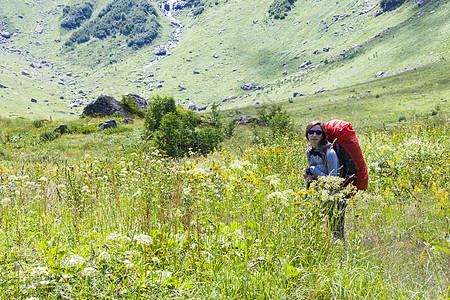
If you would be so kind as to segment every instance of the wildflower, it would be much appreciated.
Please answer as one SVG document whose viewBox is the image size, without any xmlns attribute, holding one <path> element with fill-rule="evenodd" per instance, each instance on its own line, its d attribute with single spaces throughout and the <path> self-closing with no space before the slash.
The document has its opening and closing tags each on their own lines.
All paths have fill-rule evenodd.
<svg viewBox="0 0 450 300">
<path fill-rule="evenodd" d="M 150 236 L 143 234 L 139 234 L 141 235 L 134 236 L 135 241 L 136 239 L 137 244 L 142 245 L 148 245 L 152 244 L 152 238 Z"/>
<path fill-rule="evenodd" d="M 104 251 L 102 251 L 101 253 L 100 251 L 99 257 L 98 255 L 99 260 L 108 260 L 111 256 L 108 252 Z"/>
<path fill-rule="evenodd" d="M 95 268 L 91 267 L 87 267 L 83 269 L 82 273 L 86 276 L 91 276 L 96 274 L 97 272 L 97 270 Z"/>
<path fill-rule="evenodd" d="M 7 206 L 11 201 L 9 198 L 6 197 L 4 198 L 0 201 L 0 203 L 2 206 Z"/>
<path fill-rule="evenodd" d="M 160 259 L 156 257 L 153 257 L 152 260 L 154 263 L 159 264 L 160 264 Z"/>
<path fill-rule="evenodd" d="M 41 283 L 39 284 L 44 285 L 49 285 L 50 283 L 50 281 L 44 280 L 39 282 Z"/>
<path fill-rule="evenodd" d="M 46 183 L 48 180 L 46 177 L 42 176 L 39 180 L 44 183 Z"/>
<path fill-rule="evenodd" d="M 132 268 L 134 265 L 130 260 L 123 260 L 123 262 L 128 269 Z"/>
<path fill-rule="evenodd" d="M 110 236 L 106 237 L 105 241 L 113 241 L 121 243 L 128 243 L 132 240 L 129 237 L 120 235 L 121 234 L 111 233 Z"/>
<path fill-rule="evenodd" d="M 49 272 L 48 272 L 46 267 L 36 267 L 30 270 L 30 275 L 34 277 L 35 276 L 45 275 L 49 275 Z"/>
<path fill-rule="evenodd" d="M 71 255 L 67 260 L 65 263 L 66 266 L 71 267 L 76 267 L 84 263 L 85 261 L 86 260 L 82 257 L 78 255 Z"/>
</svg>

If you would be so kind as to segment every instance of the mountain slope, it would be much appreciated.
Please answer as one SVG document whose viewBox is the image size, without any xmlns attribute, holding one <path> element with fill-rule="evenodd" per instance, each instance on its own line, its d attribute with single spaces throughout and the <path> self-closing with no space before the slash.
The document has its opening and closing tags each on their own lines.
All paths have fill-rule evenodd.
<svg viewBox="0 0 450 300">
<path fill-rule="evenodd" d="M 194 16 L 190 8 L 175 11 L 171 14 L 183 25 L 179 43 L 170 39 L 178 25 L 160 12 L 158 20 L 162 26 L 159 37 L 148 47 L 138 50 L 126 48 L 126 40 L 119 36 L 114 39 L 93 39 L 69 52 L 62 51 L 62 45 L 71 35 L 59 27 L 63 6 L 86 1 L 23 1 L 1 0 L 0 19 L 5 21 L 4 29 L 17 34 L 0 44 L 0 84 L 8 87 L 0 89 L 0 116 L 20 115 L 34 118 L 39 117 L 70 118 L 80 113 L 84 104 L 102 94 L 108 94 L 118 98 L 126 92 L 133 92 L 148 97 L 155 94 L 172 95 L 181 103 L 194 102 L 198 107 L 218 102 L 225 108 L 236 108 L 253 104 L 288 100 L 296 93 L 311 95 L 319 91 L 329 90 L 374 80 L 440 61 L 447 66 L 449 32 L 448 1 L 433 0 L 421 5 L 408 2 L 396 10 L 380 14 L 378 1 L 297 1 L 284 20 L 269 19 L 268 9 L 271 3 L 266 1 L 222 0 L 209 3 L 200 15 Z M 153 53 L 155 47 L 168 44 L 170 40 L 169 55 L 161 57 Z M 94 1 L 93 15 L 98 14 L 110 1 Z M 41 68 L 32 67 L 32 63 L 38 63 Z"/>
</svg>

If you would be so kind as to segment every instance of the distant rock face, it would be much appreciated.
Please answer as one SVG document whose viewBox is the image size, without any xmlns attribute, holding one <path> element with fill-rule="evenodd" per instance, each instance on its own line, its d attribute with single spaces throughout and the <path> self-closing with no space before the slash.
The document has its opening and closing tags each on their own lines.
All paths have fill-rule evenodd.
<svg viewBox="0 0 450 300">
<path fill-rule="evenodd" d="M 125 110 L 115 98 L 105 95 L 100 96 L 94 101 L 88 104 L 83 110 L 83 114 L 87 116 L 103 115 L 107 115 L 109 116 L 115 113 L 119 113 L 125 117 L 129 117 L 129 113 Z"/>
</svg>

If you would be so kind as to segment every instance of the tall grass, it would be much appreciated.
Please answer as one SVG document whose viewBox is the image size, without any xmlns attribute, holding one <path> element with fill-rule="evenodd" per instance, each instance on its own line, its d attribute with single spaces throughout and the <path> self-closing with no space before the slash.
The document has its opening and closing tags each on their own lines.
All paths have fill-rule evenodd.
<svg viewBox="0 0 450 300">
<path fill-rule="evenodd" d="M 248 138 L 236 138 L 227 145 L 238 143 L 240 147 L 228 146 L 205 157 L 195 157 L 173 160 L 166 157 L 156 149 L 143 149 L 137 133 L 136 148 L 112 147 L 110 151 L 74 149 L 71 158 L 42 160 L 42 152 L 63 142 L 67 135 L 45 143 L 27 143 L 20 147 L 2 142 L 0 150 L 8 155 L 8 164 L 2 156 L 0 191 L 1 195 L 0 226 L 0 294 L 2 298 L 134 298 L 228 298 L 251 299 L 259 298 L 376 299 L 443 299 L 449 296 L 449 275 L 450 246 L 448 187 L 450 162 L 448 150 L 449 120 L 435 118 L 405 125 L 393 131 L 369 131 L 358 135 L 370 172 L 369 190 L 350 199 L 346 216 L 346 244 L 334 240 L 328 228 L 330 221 L 321 208 L 331 195 L 318 185 L 307 190 L 300 171 L 306 164 L 304 153 L 306 146 L 302 135 L 292 134 L 264 140 L 266 144 L 248 142 Z M 114 134 L 93 133 L 106 145 L 130 134 L 120 131 Z M 41 128 L 31 127 L 29 141 L 39 137 Z"/>
</svg>

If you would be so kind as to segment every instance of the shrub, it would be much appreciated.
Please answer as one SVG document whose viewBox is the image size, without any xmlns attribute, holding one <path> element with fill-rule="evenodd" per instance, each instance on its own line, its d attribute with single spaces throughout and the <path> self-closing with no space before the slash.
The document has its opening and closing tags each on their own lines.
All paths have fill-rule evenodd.
<svg viewBox="0 0 450 300">
<path fill-rule="evenodd" d="M 269 15 L 274 18 L 277 19 L 284 19 L 286 15 L 287 17 L 287 12 L 290 11 L 295 1 L 296 0 L 274 0 L 270 6 L 269 7 Z"/>
<path fill-rule="evenodd" d="M 60 27 L 71 30 L 80 27 L 82 23 L 89 19 L 92 15 L 93 9 L 93 4 L 89 3 L 80 4 L 73 6 L 68 6 L 64 7 L 63 12 L 63 17 L 60 23 Z"/>
<path fill-rule="evenodd" d="M 157 19 L 157 11 L 151 4 L 144 0 L 115 0 L 104 8 L 95 19 L 86 24 L 71 36 L 71 38 L 66 43 L 67 46 L 71 46 L 74 42 L 79 43 L 87 42 L 91 36 L 101 39 L 104 39 L 111 36 L 114 37 L 119 33 L 129 38 L 128 47 L 140 48 L 152 42 L 157 36 L 160 25 Z M 68 19 L 67 22 L 76 22 Z"/>
<path fill-rule="evenodd" d="M 52 141 L 58 138 L 61 134 L 59 132 L 51 131 L 47 131 L 49 132 L 45 132 L 40 135 L 40 141 L 46 142 L 48 141 Z"/>
<path fill-rule="evenodd" d="M 149 100 L 149 104 L 147 108 L 147 112 L 145 115 L 145 128 L 147 135 L 155 130 L 159 129 L 162 117 L 167 114 L 171 112 L 175 112 L 176 110 L 175 100 L 171 97 L 161 97 L 157 95 Z"/>
<path fill-rule="evenodd" d="M 258 112 L 258 116 L 265 125 L 270 127 L 273 133 L 286 132 L 292 130 L 291 119 L 288 113 L 279 105 L 275 105 L 271 106 L 263 106 Z"/>
<path fill-rule="evenodd" d="M 219 143 L 223 141 L 226 131 L 218 118 L 218 114 L 213 114 L 211 119 L 216 121 L 206 122 L 197 114 L 190 110 L 187 110 L 181 107 L 176 107 L 172 97 L 167 97 L 163 98 L 156 96 L 148 106 L 145 118 L 146 137 L 151 137 L 155 145 L 169 156 L 174 157 L 179 157 L 194 152 L 205 154 L 213 150 Z"/>
</svg>

